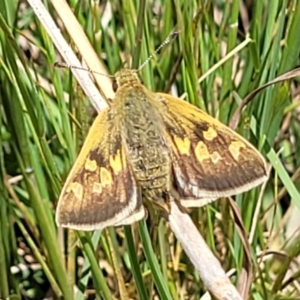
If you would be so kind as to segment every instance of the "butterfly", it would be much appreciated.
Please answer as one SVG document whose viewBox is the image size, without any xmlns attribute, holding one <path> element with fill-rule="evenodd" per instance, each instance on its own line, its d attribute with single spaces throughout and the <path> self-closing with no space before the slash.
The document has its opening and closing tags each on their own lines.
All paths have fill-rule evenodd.
<svg viewBox="0 0 300 300">
<path fill-rule="evenodd" d="M 127 225 L 142 219 L 146 214 L 145 205 L 152 205 L 168 211 L 168 203 L 175 200 L 184 207 L 200 207 L 218 198 L 242 193 L 261 184 L 267 180 L 266 162 L 262 155 L 245 139 L 228 127 L 191 104 L 167 94 L 150 92 L 140 81 L 136 70 L 123 69 L 116 73 L 113 87 L 116 93 L 109 107 L 100 112 L 89 131 L 86 140 L 62 190 L 57 206 L 56 221 L 59 226 L 80 230 L 94 230 L 112 226 Z"/>
</svg>

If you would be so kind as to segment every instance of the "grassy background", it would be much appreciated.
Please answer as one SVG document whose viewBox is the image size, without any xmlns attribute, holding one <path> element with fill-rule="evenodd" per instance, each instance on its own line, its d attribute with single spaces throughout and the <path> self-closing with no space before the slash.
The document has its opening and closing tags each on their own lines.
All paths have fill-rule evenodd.
<svg viewBox="0 0 300 300">
<path fill-rule="evenodd" d="M 95 299 L 198 299 L 206 292 L 203 284 L 165 222 L 151 219 L 136 226 L 107 230 L 101 235 L 58 231 L 54 222 L 54 212 L 61 187 L 83 142 L 87 131 L 96 114 L 69 71 L 54 68 L 53 64 L 60 57 L 27 2 L 0 0 L 0 169 L 0 299 L 41 299 L 48 297 L 70 299 Z M 94 48 L 110 74 L 129 64 L 135 48 L 136 28 L 142 28 L 143 37 L 141 45 L 140 62 L 144 61 L 149 55 L 175 28 L 182 30 L 179 38 L 163 49 L 141 72 L 144 84 L 153 91 L 171 91 L 205 110 L 227 124 L 241 100 L 255 88 L 299 65 L 300 36 L 299 31 L 300 1 L 208 1 L 159 0 L 146 2 L 145 12 L 140 19 L 143 25 L 137 26 L 139 1 L 109 1 L 105 2 L 69 1 L 71 7 Z M 296 299 L 300 298 L 299 245 L 299 211 L 300 207 L 299 184 L 300 165 L 299 110 L 299 85 L 297 79 L 267 88 L 259 94 L 243 112 L 237 131 L 258 147 L 270 164 L 270 179 L 266 185 L 236 197 L 249 238 L 253 263 L 253 280 L 250 299 Z M 191 217 L 226 271 L 237 270 L 232 280 L 240 283 L 244 258 L 243 248 L 226 199 L 221 199 L 209 206 L 191 210 Z M 73 40 L 67 33 L 52 6 L 48 2 L 48 9 L 71 46 Z M 229 58 L 225 55 L 233 50 L 235 54 Z"/>
</svg>

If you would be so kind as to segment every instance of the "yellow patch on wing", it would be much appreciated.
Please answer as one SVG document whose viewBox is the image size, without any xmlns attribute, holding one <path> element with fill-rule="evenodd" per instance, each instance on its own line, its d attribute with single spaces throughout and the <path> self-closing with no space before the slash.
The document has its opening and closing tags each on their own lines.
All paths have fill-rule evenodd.
<svg viewBox="0 0 300 300">
<path fill-rule="evenodd" d="M 120 150 L 118 150 L 116 155 L 113 157 L 114 156 L 110 156 L 109 161 L 111 168 L 114 170 L 115 174 L 119 173 L 122 169 L 123 168 L 122 166 L 122 162 L 120 152 Z M 125 160 L 123 163 L 123 167 L 124 165 L 125 167 Z"/>
<path fill-rule="evenodd" d="M 108 185 L 111 185 L 112 183 L 112 177 L 110 172 L 105 168 L 101 167 L 100 170 L 100 180 L 102 187 L 104 187 Z"/>
<path fill-rule="evenodd" d="M 95 160 L 91 160 L 88 158 L 87 158 L 84 166 L 85 170 L 91 171 L 92 172 L 96 171 L 97 167 L 97 162 Z"/>
<path fill-rule="evenodd" d="M 195 149 L 195 154 L 197 159 L 201 162 L 205 160 L 210 158 L 210 155 L 206 145 L 201 141 L 199 141 Z"/>
<path fill-rule="evenodd" d="M 186 138 L 182 139 L 179 137 L 175 136 L 174 139 L 174 141 L 181 155 L 182 154 L 189 155 L 190 153 L 190 145 L 191 143 L 189 139 L 185 137 Z"/>
<path fill-rule="evenodd" d="M 222 158 L 220 154 L 216 151 L 214 151 L 214 152 L 210 154 L 211 161 L 215 164 L 219 162 L 219 160 L 223 159 Z"/>
<path fill-rule="evenodd" d="M 203 132 L 203 135 L 204 139 L 209 140 L 207 141 L 211 141 L 218 136 L 218 133 L 211 127 L 209 127 L 208 130 Z"/>
<path fill-rule="evenodd" d="M 245 148 L 246 148 L 246 146 L 243 142 L 239 141 L 235 141 L 231 142 L 228 148 L 229 151 L 233 157 L 236 161 L 239 159 L 240 151 L 240 149 Z"/>
<path fill-rule="evenodd" d="M 80 183 L 76 182 L 71 182 L 66 192 L 73 192 L 75 196 L 78 200 L 82 200 L 83 196 L 83 187 Z"/>
<path fill-rule="evenodd" d="M 95 182 L 94 181 L 93 186 L 92 192 L 94 193 L 101 194 L 102 192 L 102 185 L 100 183 L 96 182 Z"/>
</svg>

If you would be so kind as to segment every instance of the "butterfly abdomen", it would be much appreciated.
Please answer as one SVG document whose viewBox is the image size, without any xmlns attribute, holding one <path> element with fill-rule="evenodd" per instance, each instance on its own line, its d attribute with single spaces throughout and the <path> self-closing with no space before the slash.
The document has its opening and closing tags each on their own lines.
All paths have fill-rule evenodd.
<svg viewBox="0 0 300 300">
<path fill-rule="evenodd" d="M 158 114 L 154 103 L 149 100 L 149 96 L 142 90 L 138 93 L 131 94 L 129 90 L 123 101 L 124 110 L 122 130 L 124 142 L 126 145 L 129 161 L 132 166 L 135 177 L 139 186 L 141 187 L 143 196 L 151 201 L 161 201 L 164 196 L 169 192 L 171 163 L 169 151 L 163 133 L 163 124 L 161 118 Z"/>
</svg>

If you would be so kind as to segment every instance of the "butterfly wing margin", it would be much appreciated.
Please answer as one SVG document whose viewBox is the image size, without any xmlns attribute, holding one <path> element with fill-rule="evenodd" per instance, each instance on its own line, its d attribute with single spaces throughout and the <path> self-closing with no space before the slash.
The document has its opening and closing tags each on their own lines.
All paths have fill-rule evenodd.
<svg viewBox="0 0 300 300">
<path fill-rule="evenodd" d="M 265 160 L 262 156 L 250 143 L 235 132 L 226 126 L 194 106 L 186 102 L 166 94 L 156 94 L 158 100 L 164 103 L 166 112 L 161 115 L 163 119 L 172 157 L 172 164 L 174 183 L 174 191 L 181 201 L 182 205 L 188 207 L 204 205 L 220 197 L 226 197 L 244 192 L 262 183 L 267 180 L 266 164 Z"/>
<path fill-rule="evenodd" d="M 58 203 L 56 215 L 56 221 L 59 226 L 66 227 L 78 230 L 91 230 L 102 229 L 109 226 L 117 226 L 125 224 L 130 224 L 143 218 L 145 213 L 140 194 L 131 167 L 128 163 L 125 150 L 118 127 L 114 126 L 109 115 L 108 108 L 98 115 L 89 131 L 87 138 L 73 167 L 66 181 L 61 193 Z"/>
</svg>

